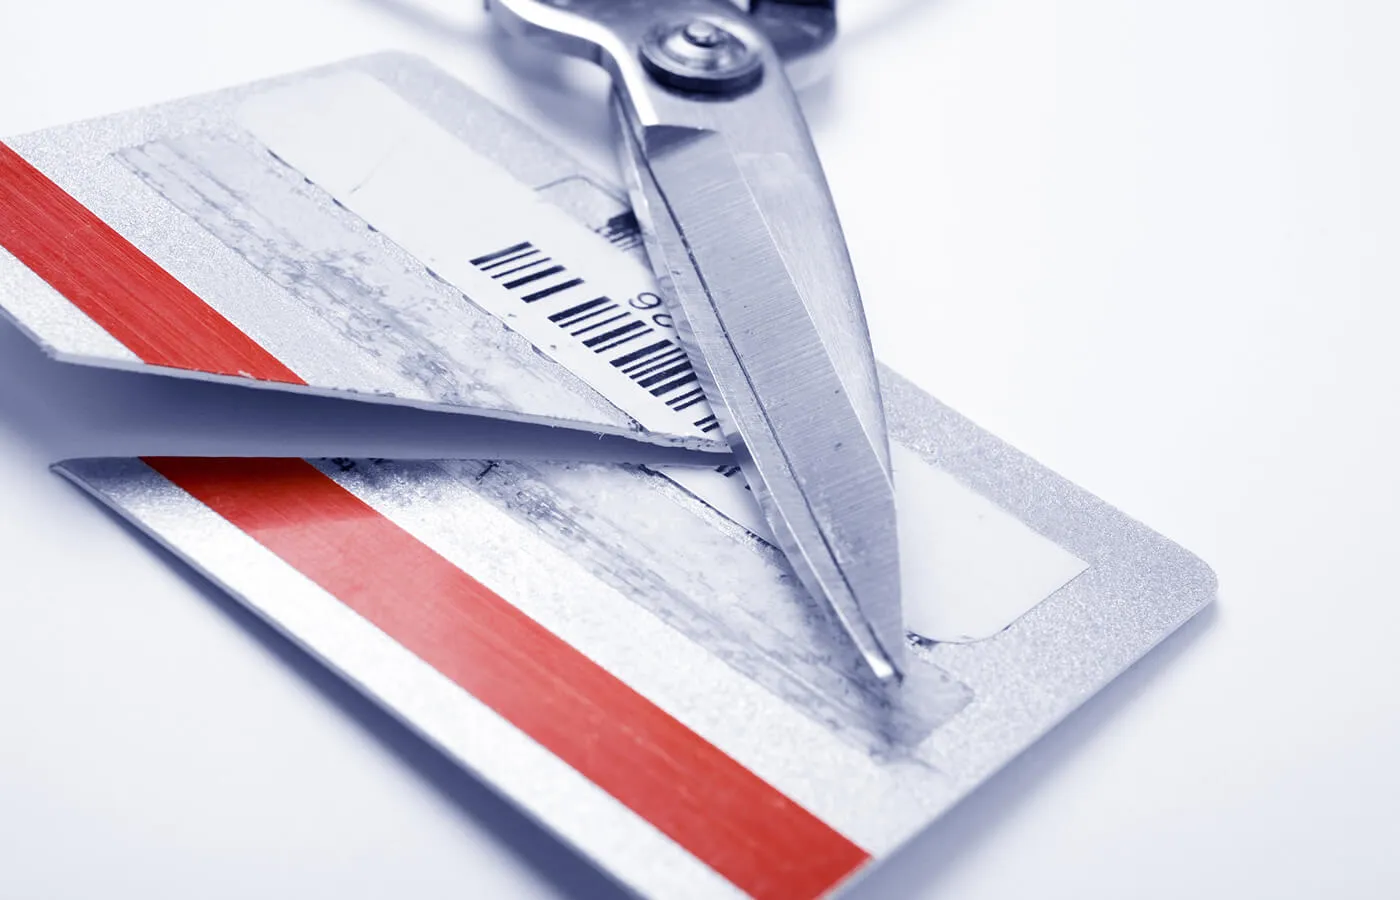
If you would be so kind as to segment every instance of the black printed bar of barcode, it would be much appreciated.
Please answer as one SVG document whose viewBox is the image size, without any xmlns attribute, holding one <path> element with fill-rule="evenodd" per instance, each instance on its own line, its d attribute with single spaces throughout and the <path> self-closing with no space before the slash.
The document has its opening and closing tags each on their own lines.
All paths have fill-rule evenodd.
<svg viewBox="0 0 1400 900">
<path fill-rule="evenodd" d="M 685 351 L 678 346 L 673 346 L 671 349 L 660 355 L 639 362 L 625 368 L 625 372 L 636 381 L 642 381 L 644 377 L 649 376 L 686 358 Z"/>
<path fill-rule="evenodd" d="M 667 401 L 668 405 L 678 412 L 696 405 L 704 401 L 705 396 L 702 388 L 697 387 L 686 393 L 676 396 Z"/>
<path fill-rule="evenodd" d="M 504 286 L 508 289 L 513 290 L 526 285 L 565 271 L 563 266 L 555 265 L 550 267 L 526 273 L 515 279 L 504 282 Z M 510 274 L 532 267 L 528 265 L 514 270 Z"/>
<path fill-rule="evenodd" d="M 654 396 L 663 397 L 687 385 L 698 381 L 698 375 L 692 370 L 685 374 L 671 381 L 652 389 L 651 392 Z"/>
<path fill-rule="evenodd" d="M 669 348 L 679 349 L 667 338 L 614 359 L 610 363 L 615 367 L 622 368 L 630 373 L 633 367 L 646 365 L 656 354 Z"/>
<path fill-rule="evenodd" d="M 489 270 L 518 262 L 522 259 L 528 259 L 528 261 L 514 267 L 493 273 L 493 277 L 499 280 L 505 279 L 512 275 L 529 269 L 543 263 L 551 261 L 548 257 L 528 258 L 536 255 L 536 251 L 532 251 L 525 254 L 507 258 L 485 267 Z"/>
<path fill-rule="evenodd" d="M 527 242 L 523 242 L 471 260 L 472 265 L 484 269 L 490 264 L 496 263 L 504 257 L 508 257 L 523 251 L 534 251 L 533 246 Z"/>
<path fill-rule="evenodd" d="M 580 278 L 574 278 L 567 281 L 546 287 L 526 295 L 522 299 L 527 303 L 533 303 L 546 298 L 581 285 L 585 282 Z"/>
<path fill-rule="evenodd" d="M 581 338 L 584 335 L 623 320 L 634 318 L 628 311 L 624 310 L 614 315 L 591 323 L 585 326 L 570 332 L 573 336 Z M 588 346 L 588 340 L 583 341 Z"/>
<path fill-rule="evenodd" d="M 560 304 L 547 318 L 594 353 L 605 356 L 611 365 L 625 374 L 631 381 L 667 403 L 670 408 L 678 412 L 703 404 L 705 396 L 684 349 L 666 337 L 636 348 L 634 342 L 657 332 L 636 310 L 605 295 L 588 298 L 585 280 L 570 273 L 565 265 L 548 256 L 528 240 L 473 258 L 470 263 L 527 304 L 554 298 L 549 305 Z M 715 416 L 707 415 L 692 423 L 707 434 L 719 429 Z"/>
<path fill-rule="evenodd" d="M 650 375 L 637 381 L 643 387 L 649 388 L 657 384 L 690 371 L 690 365 L 688 360 L 682 360 L 678 365 Z"/>
<path fill-rule="evenodd" d="M 602 353 L 618 345 L 614 343 L 620 336 L 631 335 L 648 327 L 644 323 L 633 318 L 631 321 L 611 330 L 588 339 L 584 341 L 585 345 L 591 348 L 596 348 L 597 352 Z"/>
<path fill-rule="evenodd" d="M 608 297 L 601 296 L 550 315 L 549 320 L 558 324 L 562 328 L 566 328 L 607 311 L 617 308 L 616 303 L 611 303 Z"/>
</svg>

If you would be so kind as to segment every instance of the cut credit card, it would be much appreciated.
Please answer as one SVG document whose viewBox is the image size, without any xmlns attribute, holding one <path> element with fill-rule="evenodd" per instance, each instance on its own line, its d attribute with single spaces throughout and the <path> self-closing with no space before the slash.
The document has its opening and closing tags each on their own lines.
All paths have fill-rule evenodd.
<svg viewBox="0 0 1400 900">
<path fill-rule="evenodd" d="M 910 838 L 1212 600 L 1215 578 L 1197 558 L 986 433 L 888 369 L 881 369 L 896 480 L 910 675 L 894 692 L 868 679 L 841 630 L 800 590 L 736 470 L 508 460 L 436 461 L 151 458 L 68 461 L 59 470 L 206 575 L 631 889 L 650 897 L 817 897 L 841 888 Z M 704 448 L 715 447 L 713 422 L 641 255 L 635 220 L 612 188 L 437 69 L 413 57 L 383 55 L 9 141 L 0 154 L 0 303 L 19 325 L 62 359 L 522 419 Z"/>
</svg>

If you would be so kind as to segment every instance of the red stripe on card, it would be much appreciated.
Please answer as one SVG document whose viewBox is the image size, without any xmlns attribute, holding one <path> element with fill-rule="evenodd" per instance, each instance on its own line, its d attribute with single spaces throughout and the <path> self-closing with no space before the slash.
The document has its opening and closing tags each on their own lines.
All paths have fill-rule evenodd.
<svg viewBox="0 0 1400 900">
<path fill-rule="evenodd" d="M 745 892 L 757 898 L 804 900 L 824 894 L 869 859 L 863 850 L 303 460 L 147 458 L 147 464 L 267 548 L 492 709 Z"/>
<path fill-rule="evenodd" d="M 153 365 L 293 384 L 305 384 L 297 375 L 8 146 L 0 142 L 0 244 L 143 361 Z"/>
</svg>

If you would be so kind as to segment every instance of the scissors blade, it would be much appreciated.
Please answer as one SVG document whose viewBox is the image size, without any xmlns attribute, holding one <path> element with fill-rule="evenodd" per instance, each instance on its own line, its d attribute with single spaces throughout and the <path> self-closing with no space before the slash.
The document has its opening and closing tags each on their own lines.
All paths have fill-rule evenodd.
<svg viewBox="0 0 1400 900">
<path fill-rule="evenodd" d="M 816 152 L 770 33 L 772 16 L 752 19 L 727 0 L 488 0 L 499 22 L 516 35 L 601 64 L 613 75 L 624 142 L 623 164 L 656 271 L 692 364 L 781 549 L 809 593 L 826 601 L 876 676 L 888 682 L 901 676 L 904 647 L 896 527 L 888 444 L 873 354 L 847 249 Z M 831 0 L 764 4 L 787 9 L 788 23 L 829 39 Z M 818 17 L 792 16 L 805 9 Z"/>
<path fill-rule="evenodd" d="M 780 548 L 809 592 L 827 602 L 874 674 L 884 681 L 900 678 L 904 643 L 894 502 L 887 442 L 874 365 L 853 275 L 823 180 L 813 185 L 811 167 L 783 152 L 738 157 L 725 134 L 710 130 L 664 126 L 636 129 L 624 125 L 624 161 L 655 268 L 676 312 L 682 340 Z M 813 226 L 830 221 L 828 232 Z"/>
</svg>

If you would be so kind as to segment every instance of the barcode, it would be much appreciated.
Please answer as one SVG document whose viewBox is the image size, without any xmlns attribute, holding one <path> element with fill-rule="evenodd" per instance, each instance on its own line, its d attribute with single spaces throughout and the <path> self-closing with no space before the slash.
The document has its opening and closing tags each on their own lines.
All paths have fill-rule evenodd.
<svg viewBox="0 0 1400 900">
<path fill-rule="evenodd" d="M 592 296 L 587 283 L 527 240 L 469 260 L 473 266 L 491 277 L 526 304 L 547 303 L 549 321 L 628 376 L 630 380 L 679 412 L 698 406 L 707 411 L 703 390 L 683 348 L 657 330 L 670 325 L 660 296 L 647 292 L 620 302 L 606 295 Z M 707 434 L 720 428 L 713 413 L 692 422 Z"/>
</svg>

